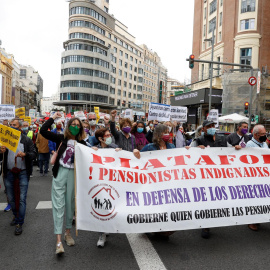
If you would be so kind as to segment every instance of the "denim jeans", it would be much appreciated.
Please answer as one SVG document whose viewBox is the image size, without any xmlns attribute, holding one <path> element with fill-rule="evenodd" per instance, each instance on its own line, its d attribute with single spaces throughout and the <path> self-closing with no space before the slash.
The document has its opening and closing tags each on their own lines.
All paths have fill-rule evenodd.
<svg viewBox="0 0 270 270">
<path fill-rule="evenodd" d="M 48 173 L 49 161 L 50 157 L 50 153 L 39 153 L 39 163 L 40 173 L 43 174 L 43 163 L 44 165 L 44 172 L 45 174 Z"/>
<path fill-rule="evenodd" d="M 9 202 L 12 208 L 13 214 L 15 217 L 15 223 L 18 224 L 22 225 L 24 222 L 25 215 L 26 209 L 26 202 L 28 187 L 28 178 L 26 170 L 24 170 L 19 174 L 20 186 L 20 199 L 19 210 L 17 213 L 15 206 L 14 185 L 14 176 L 11 171 L 8 171 L 6 176 L 4 180 L 5 182 L 6 189 Z"/>
</svg>

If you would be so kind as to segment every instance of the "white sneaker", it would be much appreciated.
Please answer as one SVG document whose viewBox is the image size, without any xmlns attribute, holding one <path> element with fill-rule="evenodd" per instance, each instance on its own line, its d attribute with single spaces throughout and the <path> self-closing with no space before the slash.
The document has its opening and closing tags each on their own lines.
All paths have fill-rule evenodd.
<svg viewBox="0 0 270 270">
<path fill-rule="evenodd" d="M 99 237 L 99 239 L 97 243 L 97 247 L 104 247 L 106 240 L 106 234 L 105 233 L 101 233 Z"/>
</svg>

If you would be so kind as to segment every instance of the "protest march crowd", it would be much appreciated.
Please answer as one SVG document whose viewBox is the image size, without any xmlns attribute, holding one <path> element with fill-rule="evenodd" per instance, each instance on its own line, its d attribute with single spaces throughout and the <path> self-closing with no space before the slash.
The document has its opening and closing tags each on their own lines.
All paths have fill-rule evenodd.
<svg viewBox="0 0 270 270">
<path fill-rule="evenodd" d="M 168 149 L 198 147 L 202 149 L 210 147 L 233 147 L 237 150 L 250 147 L 269 148 L 270 144 L 264 125 L 255 125 L 249 134 L 247 122 L 239 122 L 236 132 L 226 137 L 219 135 L 212 120 L 206 120 L 197 129 L 193 138 L 187 133 L 187 129 L 182 123 L 174 121 L 160 122 L 156 120 L 147 121 L 134 116 L 133 121 L 129 118 L 122 118 L 117 115 L 117 111 L 113 110 L 102 118 L 98 119 L 96 113 L 90 112 L 84 117 L 73 117 L 67 121 L 62 119 L 62 113 L 56 112 L 48 120 L 40 119 L 30 124 L 19 119 L 3 120 L 1 126 L 6 126 L 21 132 L 19 141 L 16 151 L 12 151 L 5 146 L 1 146 L 0 157 L 4 179 L 4 184 L 7 203 L 6 211 L 12 210 L 13 216 L 10 225 L 15 227 L 15 235 L 21 235 L 26 211 L 26 203 L 29 181 L 33 174 L 33 166 L 37 165 L 41 177 L 50 177 L 49 165 L 52 164 L 52 188 L 51 193 L 54 230 L 56 237 L 56 254 L 64 254 L 64 248 L 62 242 L 62 232 L 65 214 L 66 218 L 65 225 L 64 240 L 67 246 L 73 246 L 75 242 L 71 235 L 72 226 L 75 222 L 74 163 L 75 142 L 90 147 L 97 152 L 101 149 L 115 149 L 115 151 L 127 151 L 132 152 L 136 158 L 140 159 L 141 152 L 152 151 L 160 151 Z M 104 247 L 106 240 L 106 233 L 100 232 L 97 244 L 98 247 Z M 209 238 L 211 232 L 207 227 L 201 230 L 202 238 Z M 168 231 L 155 233 L 159 237 L 167 237 L 173 233 Z M 258 231 L 258 224 L 248 224 L 249 229 Z"/>
</svg>

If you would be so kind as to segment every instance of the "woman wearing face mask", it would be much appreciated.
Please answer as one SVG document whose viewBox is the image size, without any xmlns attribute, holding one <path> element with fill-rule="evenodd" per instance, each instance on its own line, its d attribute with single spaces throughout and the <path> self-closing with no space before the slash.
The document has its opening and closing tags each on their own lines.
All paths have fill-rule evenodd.
<svg viewBox="0 0 270 270">
<path fill-rule="evenodd" d="M 153 136 L 153 143 L 148 144 L 140 151 L 136 149 L 133 152 L 134 156 L 139 159 L 140 159 L 140 152 L 152 151 L 161 150 L 172 149 L 176 147 L 172 144 L 168 142 L 170 140 L 170 136 L 168 126 L 161 124 L 160 124 L 154 129 Z M 173 233 L 175 232 L 157 232 L 159 233 L 155 233 L 155 235 L 163 237 L 167 237 Z"/>
<path fill-rule="evenodd" d="M 112 143 L 112 136 L 108 128 L 102 128 L 98 130 L 97 130 L 95 134 L 96 139 L 100 142 L 99 143 L 97 146 L 91 148 L 97 151 L 99 149 L 115 149 L 115 151 L 119 151 L 121 150 L 116 144 Z M 99 238 L 97 244 L 98 247 L 104 247 L 106 240 L 106 233 L 100 232 Z"/>
<path fill-rule="evenodd" d="M 89 137 L 90 125 L 88 121 L 84 121 L 83 123 L 83 127 L 86 134 L 86 138 L 85 141 L 87 141 Z"/>
<path fill-rule="evenodd" d="M 82 123 L 79 118 L 73 118 L 68 121 L 64 134 L 58 134 L 48 131 L 49 127 L 51 126 L 55 119 L 61 117 L 61 113 L 55 113 L 52 118 L 50 118 L 45 122 L 40 130 L 41 135 L 50 140 L 56 143 L 56 149 L 58 149 L 58 154 L 53 168 L 53 172 L 52 193 L 51 191 L 54 225 L 54 232 L 57 236 L 56 243 L 56 254 L 60 254 L 64 253 L 64 249 L 61 240 L 64 213 L 66 208 L 66 229 L 64 238 L 68 246 L 73 246 L 75 243 L 70 233 L 72 226 L 73 216 L 75 208 L 74 181 L 74 150 L 76 142 L 86 145 L 84 140 L 86 136 L 83 127 Z"/>
<path fill-rule="evenodd" d="M 120 122 L 120 131 L 117 131 L 116 129 L 115 122 L 115 118 L 117 113 L 115 109 L 114 111 L 111 112 L 111 116 L 110 129 L 113 136 L 114 136 L 115 142 L 121 149 L 132 152 L 135 148 L 136 150 L 136 144 L 135 137 L 130 133 L 132 124 L 130 120 L 131 119 L 125 118 L 121 119 Z"/>
<path fill-rule="evenodd" d="M 135 138 L 137 149 L 140 150 L 147 144 L 149 143 L 146 138 L 146 129 L 144 123 L 145 122 L 140 121 L 136 121 L 138 122 L 133 123 L 132 127 L 131 134 L 133 134 Z"/>
</svg>

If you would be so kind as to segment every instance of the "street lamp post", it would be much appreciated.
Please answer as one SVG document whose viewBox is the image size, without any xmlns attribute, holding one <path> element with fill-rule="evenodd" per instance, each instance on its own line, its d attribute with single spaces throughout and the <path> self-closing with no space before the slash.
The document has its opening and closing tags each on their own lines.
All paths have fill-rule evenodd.
<svg viewBox="0 0 270 270">
<path fill-rule="evenodd" d="M 211 63 L 210 74 L 210 84 L 209 101 L 209 114 L 211 109 L 212 95 L 212 89 L 213 73 L 213 63 Z M 212 32 L 212 38 L 210 39 L 206 39 L 203 41 L 211 41 L 212 48 L 211 51 L 211 62 L 213 62 L 214 52 L 214 33 L 215 29 L 213 29 Z"/>
</svg>

